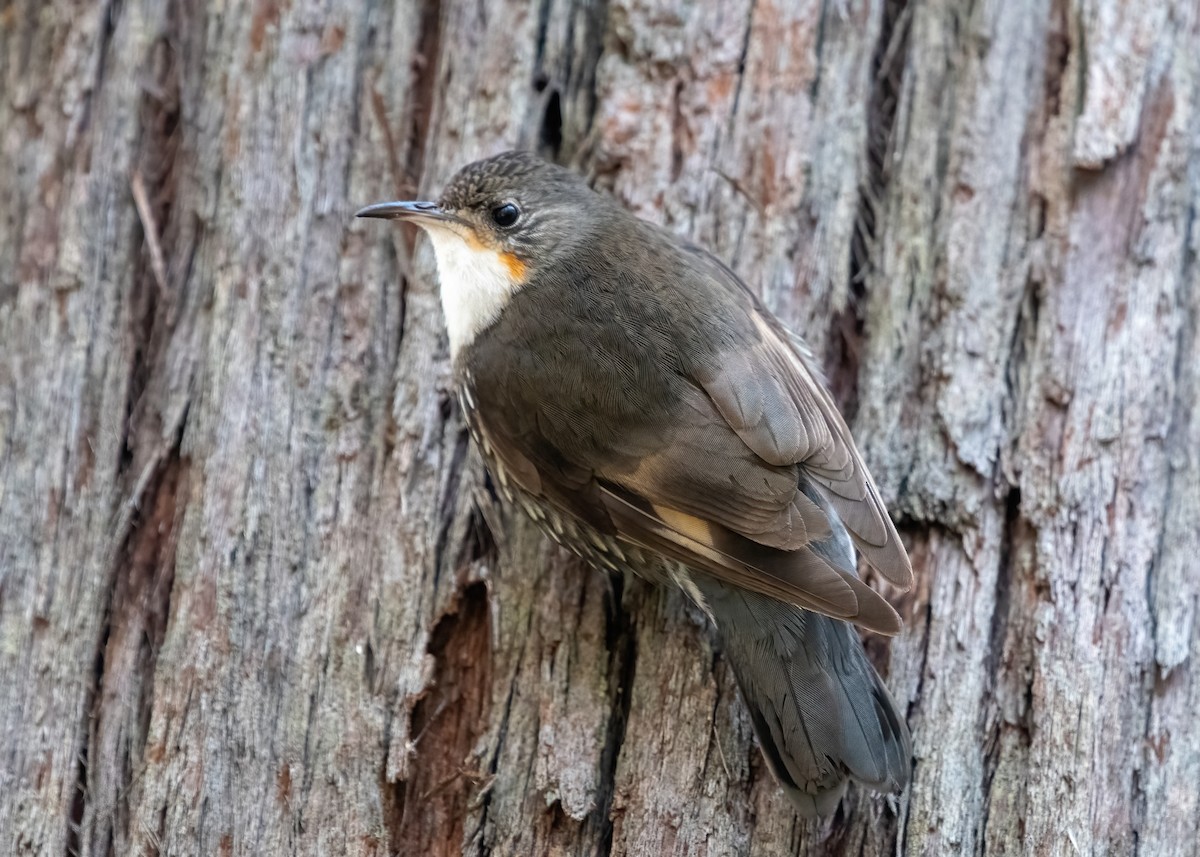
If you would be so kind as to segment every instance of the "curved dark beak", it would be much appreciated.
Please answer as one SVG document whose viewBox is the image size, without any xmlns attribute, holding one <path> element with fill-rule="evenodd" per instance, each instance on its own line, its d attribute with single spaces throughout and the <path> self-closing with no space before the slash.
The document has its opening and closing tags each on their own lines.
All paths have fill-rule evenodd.
<svg viewBox="0 0 1200 857">
<path fill-rule="evenodd" d="M 420 201 L 396 201 L 394 202 L 382 202 L 365 207 L 356 212 L 356 217 L 406 220 L 418 223 L 422 221 L 431 221 L 452 222 L 458 219 L 443 211 L 436 202 Z"/>
</svg>

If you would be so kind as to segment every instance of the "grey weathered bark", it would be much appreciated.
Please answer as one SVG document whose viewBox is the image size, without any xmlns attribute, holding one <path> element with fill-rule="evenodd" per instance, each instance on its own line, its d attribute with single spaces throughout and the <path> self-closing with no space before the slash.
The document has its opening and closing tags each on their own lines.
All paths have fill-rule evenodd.
<svg viewBox="0 0 1200 857">
<path fill-rule="evenodd" d="M 0 12 L 0 847 L 23 854 L 702 854 L 1195 853 L 1198 832 L 1200 597 L 1200 296 L 1195 215 L 1200 199 L 1200 10 L 1194 2 L 1095 0 L 737 0 L 699 5 L 681 0 L 435 0 L 383 3 L 15 0 Z M 825 355 L 831 379 L 913 553 L 919 587 L 897 599 L 909 626 L 898 640 L 870 643 L 915 731 L 914 786 L 898 804 L 855 791 L 832 820 L 799 822 L 763 767 L 727 666 L 703 620 L 676 597 L 583 570 L 489 500 L 454 407 L 429 251 L 409 234 L 351 220 L 356 205 L 432 191 L 463 161 L 517 144 L 575 164 L 642 214 L 695 237 L 724 257 Z"/>
</svg>

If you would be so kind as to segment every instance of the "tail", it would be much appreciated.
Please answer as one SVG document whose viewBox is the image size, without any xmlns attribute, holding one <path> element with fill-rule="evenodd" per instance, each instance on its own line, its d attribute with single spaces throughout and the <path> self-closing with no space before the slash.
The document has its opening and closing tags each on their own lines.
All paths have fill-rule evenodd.
<svg viewBox="0 0 1200 857">
<path fill-rule="evenodd" d="M 838 805 L 848 778 L 879 791 L 900 792 L 908 785 L 911 771 L 911 737 L 893 699 L 866 656 L 862 644 L 851 625 L 760 594 L 730 586 L 696 572 L 691 576 L 721 634 L 768 766 L 805 816 L 826 815 Z M 832 532 L 828 539 L 811 547 L 841 568 L 856 569 L 854 550 L 844 526 L 818 493 L 806 491 L 829 515 Z"/>
<path fill-rule="evenodd" d="M 698 574 L 694 578 L 723 637 L 725 646 L 769 767 L 805 816 L 827 814 L 836 807 L 849 777 L 876 790 L 900 792 L 909 782 L 911 749 L 909 731 L 887 689 L 867 659 L 859 638 L 848 624 L 758 594 L 733 588 Z"/>
</svg>

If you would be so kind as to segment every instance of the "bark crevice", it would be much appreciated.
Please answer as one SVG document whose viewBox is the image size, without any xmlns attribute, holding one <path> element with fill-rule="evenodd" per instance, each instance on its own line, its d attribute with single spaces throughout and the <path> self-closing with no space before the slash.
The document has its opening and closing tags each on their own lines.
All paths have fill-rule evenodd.
<svg viewBox="0 0 1200 857">
<path fill-rule="evenodd" d="M 387 822 L 392 852 L 435 855 L 460 854 L 469 799 L 478 788 L 486 785 L 487 775 L 470 761 L 489 714 L 489 695 L 478 690 L 491 687 L 492 662 L 489 597 L 485 583 L 474 583 L 461 590 L 454 610 L 439 619 L 430 637 L 428 652 L 435 664 L 432 681 L 420 700 L 414 704 L 411 717 L 412 751 L 416 758 L 408 778 L 395 785 Z"/>
<path fill-rule="evenodd" d="M 612 690 L 610 708 L 613 713 L 608 721 L 600 758 L 600 800 L 592 813 L 599 823 L 598 854 L 607 855 L 612 853 L 615 830 L 614 803 L 616 796 L 613 788 L 629 718 L 639 653 L 636 628 L 631 615 L 624 604 L 626 581 L 621 577 L 612 575 L 605 599 L 606 622 L 605 627 L 606 646 L 609 657 L 608 673 Z"/>
<path fill-rule="evenodd" d="M 849 280 L 846 293 L 846 303 L 831 314 L 828 344 L 824 363 L 830 388 L 848 422 L 852 424 L 858 409 L 860 367 L 862 358 L 867 296 L 864 282 L 871 268 L 877 237 L 882 231 L 882 224 L 878 222 L 891 178 L 890 161 L 894 144 L 899 98 L 907 61 L 909 23 L 912 18 L 908 0 L 886 0 L 882 5 L 880 26 L 872 54 L 866 111 L 865 137 L 856 212 L 849 250 Z M 823 3 L 821 21 L 825 15 Z"/>
</svg>

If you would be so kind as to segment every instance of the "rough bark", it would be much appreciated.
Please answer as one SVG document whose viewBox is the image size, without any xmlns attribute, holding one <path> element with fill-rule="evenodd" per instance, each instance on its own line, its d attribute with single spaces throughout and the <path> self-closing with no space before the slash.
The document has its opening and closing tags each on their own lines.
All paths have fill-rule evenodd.
<svg viewBox="0 0 1200 857">
<path fill-rule="evenodd" d="M 1200 678 L 1200 362 L 1197 209 L 1200 187 L 1200 10 L 1194 2 L 1095 0 L 722 0 L 414 0 L 389 3 L 15 0 L 0 13 L 0 851 L 22 854 L 1194 854 L 1200 831 Z M 763 766 L 717 639 L 680 597 L 582 569 L 493 502 L 453 401 L 431 255 L 411 234 L 351 220 L 358 204 L 434 192 L 463 161 L 515 145 L 573 164 L 640 213 L 696 238 L 727 260 L 814 345 L 910 547 L 919 586 L 896 600 L 908 622 L 901 638 L 869 643 L 915 731 L 914 786 L 899 802 L 855 791 L 831 820 L 799 821 Z"/>
</svg>

